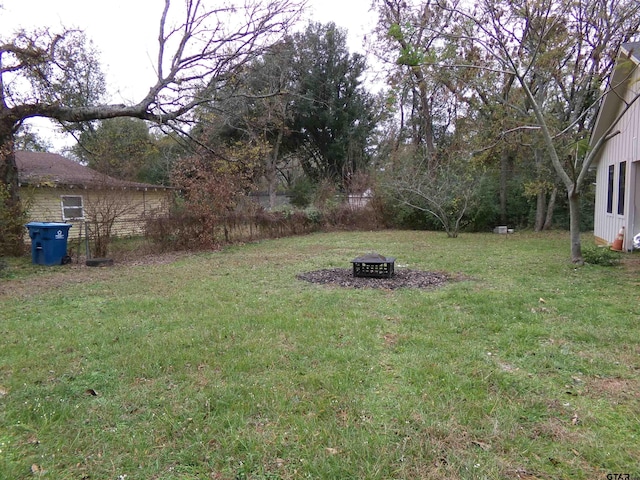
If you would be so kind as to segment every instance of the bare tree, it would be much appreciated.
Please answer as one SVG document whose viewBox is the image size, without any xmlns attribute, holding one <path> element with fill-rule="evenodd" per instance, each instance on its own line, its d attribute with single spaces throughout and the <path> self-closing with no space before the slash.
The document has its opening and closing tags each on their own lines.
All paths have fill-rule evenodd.
<svg viewBox="0 0 640 480">
<path fill-rule="evenodd" d="M 456 238 L 462 228 L 469 219 L 468 215 L 477 206 L 478 190 L 483 178 L 482 170 L 474 165 L 463 152 L 451 152 L 446 160 L 436 163 L 430 161 L 429 155 L 415 148 L 401 149 L 403 150 L 392 163 L 386 166 L 382 178 L 382 185 L 389 195 L 404 205 L 433 217 L 442 225 L 449 238 Z"/>
<path fill-rule="evenodd" d="M 438 69 L 434 62 L 454 53 L 445 49 L 441 38 L 451 30 L 449 23 L 451 13 L 435 1 L 375 0 L 374 5 L 380 14 L 376 29 L 377 41 L 374 53 L 385 70 L 388 84 L 392 87 L 400 124 L 400 131 L 397 140 L 401 142 L 407 139 L 414 145 L 419 145 L 431 156 L 430 160 L 434 161 L 443 127 L 450 119 L 447 111 L 451 101 L 455 101 L 451 93 L 456 87 L 448 82 L 452 79 Z"/>
<path fill-rule="evenodd" d="M 522 126 L 537 130 L 552 165 L 567 191 L 570 209 L 571 260 L 575 263 L 583 263 L 580 236 L 580 198 L 590 167 L 602 146 L 616 129 L 615 121 L 590 151 L 583 148 L 596 115 L 602 93 L 601 84 L 611 74 L 619 46 L 636 35 L 640 26 L 640 4 L 635 0 L 613 0 L 609 2 L 550 0 L 531 1 L 497 0 L 481 0 L 468 10 L 461 8 L 450 9 L 458 18 L 458 24 L 462 26 L 460 37 L 483 53 L 478 62 L 458 62 L 456 66 L 476 70 L 492 70 L 513 76 L 528 101 L 528 108 L 532 113 L 534 124 Z M 636 98 L 625 107 L 629 109 Z"/>
<path fill-rule="evenodd" d="M 82 33 L 75 30 L 65 30 L 57 35 L 46 29 L 30 33 L 19 31 L 10 38 L 0 38 L 0 178 L 10 192 L 3 208 L 18 213 L 20 204 L 13 140 L 15 133 L 25 120 L 34 117 L 45 117 L 65 123 L 120 117 L 133 117 L 151 121 L 159 125 L 174 126 L 189 119 L 189 113 L 194 107 L 215 97 L 215 92 L 231 79 L 240 68 L 281 37 L 297 18 L 302 5 L 296 0 L 248 0 L 238 4 L 198 0 L 186 0 L 175 7 L 170 0 L 165 0 L 159 23 L 156 80 L 144 98 L 132 105 L 99 103 L 104 85 L 95 56 Z M 20 225 L 13 225 L 12 230 L 21 240 Z M 19 251 L 22 245 L 15 243 L 13 252 Z"/>
<path fill-rule="evenodd" d="M 86 219 L 86 224 L 88 237 L 93 241 L 92 257 L 106 257 L 115 232 L 116 223 L 128 220 L 138 222 L 144 221 L 137 213 L 141 210 L 141 201 L 136 201 L 135 197 L 124 191 L 115 196 L 106 183 L 99 194 L 89 197 L 84 207 Z"/>
</svg>

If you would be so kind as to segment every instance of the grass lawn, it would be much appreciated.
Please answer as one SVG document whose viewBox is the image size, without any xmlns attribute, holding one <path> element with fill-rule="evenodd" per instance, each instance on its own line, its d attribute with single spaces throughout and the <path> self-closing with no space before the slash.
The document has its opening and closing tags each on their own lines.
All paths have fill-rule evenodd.
<svg viewBox="0 0 640 480">
<path fill-rule="evenodd" d="M 384 231 L 320 234 L 269 241 L 185 256 L 170 264 L 120 265 L 110 268 L 39 267 L 12 261 L 8 278 L 0 279 L 0 478 L 103 479 L 605 479 L 621 473 L 640 479 L 640 274 L 635 255 L 628 254 L 620 267 L 574 266 L 569 262 L 569 233 L 464 234 L 455 239 L 431 232 Z M 349 267 L 351 258 L 373 251 L 397 257 L 396 268 L 447 272 L 468 278 L 433 290 L 352 289 L 298 281 L 296 274 L 327 268 Z"/>
</svg>

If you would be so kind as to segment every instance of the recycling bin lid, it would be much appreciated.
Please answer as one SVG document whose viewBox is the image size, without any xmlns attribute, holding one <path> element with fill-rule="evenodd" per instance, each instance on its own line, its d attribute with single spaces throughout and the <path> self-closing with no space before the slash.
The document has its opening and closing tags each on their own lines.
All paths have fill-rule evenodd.
<svg viewBox="0 0 640 480">
<path fill-rule="evenodd" d="M 50 228 L 71 227 L 72 225 L 67 223 L 53 222 L 30 222 L 26 224 L 26 227 L 41 228 L 46 228 L 46 227 Z"/>
</svg>

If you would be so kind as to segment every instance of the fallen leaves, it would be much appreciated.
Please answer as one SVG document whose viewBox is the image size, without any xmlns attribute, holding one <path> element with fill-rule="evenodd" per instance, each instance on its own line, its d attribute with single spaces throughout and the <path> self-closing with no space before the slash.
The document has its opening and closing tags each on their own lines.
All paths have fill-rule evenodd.
<svg viewBox="0 0 640 480">
<path fill-rule="evenodd" d="M 577 425 L 580 421 L 580 420 L 577 413 L 574 413 L 574 414 L 571 419 L 572 426 L 573 425 Z"/>
<path fill-rule="evenodd" d="M 490 450 L 491 446 L 488 444 L 483 442 L 477 441 L 473 440 L 475 441 L 470 442 L 474 445 L 480 448 L 485 451 L 486 451 Z"/>
<path fill-rule="evenodd" d="M 378 278 L 354 277 L 351 269 L 334 268 L 321 270 L 299 274 L 296 278 L 312 283 L 334 285 L 350 288 L 377 288 L 387 290 L 392 290 L 404 288 L 432 289 L 442 286 L 451 281 L 460 280 L 464 279 L 441 272 L 433 272 L 404 269 L 396 271 L 392 278 Z"/>
<path fill-rule="evenodd" d="M 42 467 L 34 463 L 31 467 L 31 471 L 34 476 L 42 476 L 47 472 Z"/>
<path fill-rule="evenodd" d="M 555 313 L 555 308 L 551 307 L 544 306 L 548 303 L 546 299 L 540 297 L 538 301 L 539 305 L 540 306 L 533 307 L 529 310 L 533 313 Z"/>
</svg>

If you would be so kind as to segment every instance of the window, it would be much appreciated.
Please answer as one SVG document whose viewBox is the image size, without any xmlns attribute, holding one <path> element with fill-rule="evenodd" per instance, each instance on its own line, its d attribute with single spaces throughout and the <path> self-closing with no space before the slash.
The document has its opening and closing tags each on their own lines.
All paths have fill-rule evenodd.
<svg viewBox="0 0 640 480">
<path fill-rule="evenodd" d="M 614 182 L 614 170 L 615 166 L 611 164 L 608 168 L 608 179 L 607 202 L 607 207 L 606 209 L 607 213 L 613 213 L 613 204 Z"/>
<path fill-rule="evenodd" d="M 83 200 L 82 196 L 61 196 L 62 214 L 64 220 L 79 220 L 84 219 Z"/>
<path fill-rule="evenodd" d="M 625 196 L 626 174 L 626 162 L 619 163 L 618 189 L 618 200 L 617 213 L 620 215 L 624 215 L 625 205 Z"/>
</svg>

